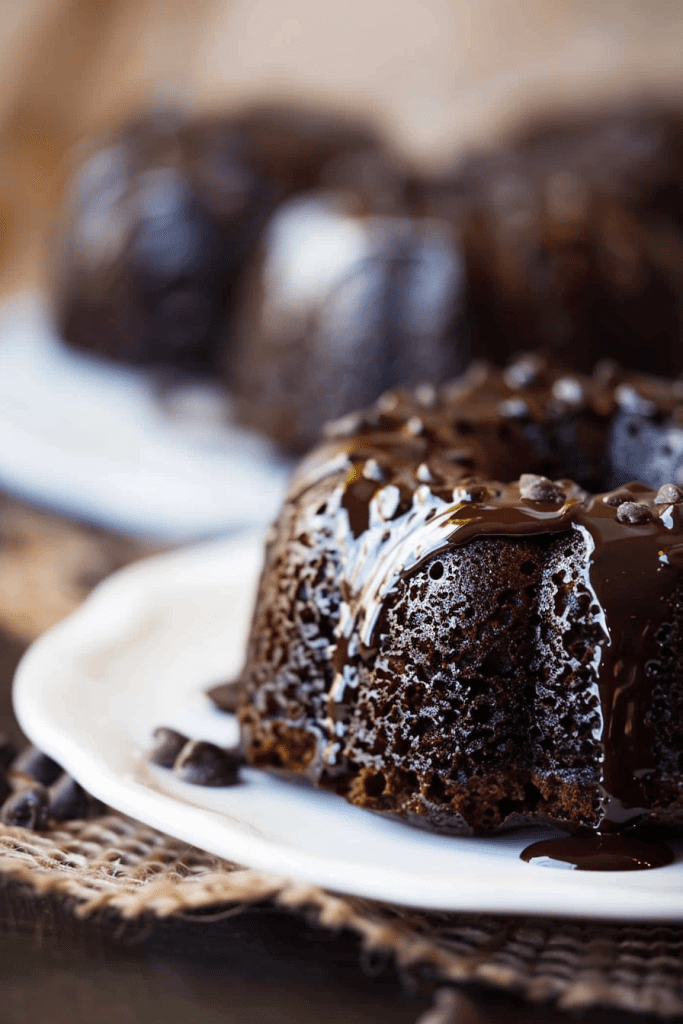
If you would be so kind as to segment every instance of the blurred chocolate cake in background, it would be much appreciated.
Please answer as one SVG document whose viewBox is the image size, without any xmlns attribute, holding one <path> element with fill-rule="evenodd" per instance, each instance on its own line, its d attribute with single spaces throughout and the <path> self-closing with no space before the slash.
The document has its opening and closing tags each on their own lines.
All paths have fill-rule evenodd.
<svg viewBox="0 0 683 1024">
<path fill-rule="evenodd" d="M 68 343 L 127 363 L 210 375 L 224 384 L 240 417 L 292 451 L 309 448 L 324 420 L 371 402 L 390 386 L 448 379 L 462 371 L 472 355 L 503 363 L 520 351 L 541 350 L 566 369 L 587 370 L 605 356 L 636 369 L 674 377 L 682 371 L 683 123 L 679 107 L 653 104 L 534 121 L 499 148 L 478 154 L 456 153 L 447 172 L 417 174 L 368 121 L 294 105 L 269 104 L 231 114 L 197 117 L 166 111 L 145 115 L 93 153 L 76 175 L 59 247 L 56 299 L 58 329 Z"/>
<path fill-rule="evenodd" d="M 473 352 L 502 363 L 516 351 L 539 348 L 552 353 L 568 367 L 587 372 L 599 357 L 614 358 L 629 367 L 662 375 L 679 375 L 683 365 L 683 107 L 640 104 L 587 115 L 538 119 L 502 148 L 455 162 L 451 172 L 431 181 L 427 203 L 430 214 L 448 219 L 461 239 L 467 276 Z"/>
<path fill-rule="evenodd" d="M 210 372 L 216 368 L 216 344 L 243 259 L 273 204 L 272 190 L 237 134 L 226 127 L 190 119 L 174 111 L 156 111 L 127 126 L 82 164 L 71 187 L 66 223 L 57 254 L 57 322 L 62 335 L 70 344 L 118 360 L 142 366 L 168 366 L 187 371 Z"/>
<path fill-rule="evenodd" d="M 344 160 L 349 159 L 348 171 L 371 189 L 373 176 L 384 191 L 392 176 L 377 132 L 356 122 L 287 107 L 258 106 L 230 116 L 193 117 L 174 109 L 161 109 L 142 115 L 100 146 L 84 162 L 73 180 L 57 254 L 57 323 L 68 343 L 118 360 L 144 366 L 162 366 L 214 374 L 219 365 L 218 347 L 226 342 L 225 326 L 236 304 L 235 291 L 247 257 L 274 207 L 296 191 L 321 184 L 328 166 L 331 176 L 343 174 Z"/>
<path fill-rule="evenodd" d="M 468 361 L 468 337 L 464 319 L 464 292 L 461 258 L 446 225 L 423 217 L 366 215 L 348 195 L 317 190 L 283 204 L 269 222 L 262 245 L 262 254 L 247 282 L 233 350 L 229 353 L 229 378 L 242 420 L 270 435 L 288 450 L 306 449 L 314 443 L 324 422 L 372 401 L 389 388 L 402 384 L 447 380 L 464 370 Z"/>
</svg>

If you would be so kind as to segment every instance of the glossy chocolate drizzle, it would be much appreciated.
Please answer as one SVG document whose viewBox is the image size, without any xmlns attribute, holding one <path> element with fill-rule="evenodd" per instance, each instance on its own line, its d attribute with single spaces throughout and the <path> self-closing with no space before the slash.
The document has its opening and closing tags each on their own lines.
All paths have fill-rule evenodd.
<svg viewBox="0 0 683 1024">
<path fill-rule="evenodd" d="M 655 492 L 640 485 L 632 485 L 632 493 L 644 522 L 620 522 L 619 507 L 609 503 L 611 494 L 571 499 L 560 508 L 550 509 L 547 502 L 523 502 L 508 505 L 514 485 L 506 487 L 496 504 L 455 506 L 451 515 L 457 530 L 449 540 L 449 544 L 461 544 L 474 536 L 516 536 L 577 529 L 585 535 L 589 553 L 588 581 L 597 603 L 605 641 L 595 652 L 603 754 L 601 787 L 603 791 L 601 829 L 617 828 L 645 813 L 651 801 L 646 790 L 646 779 L 654 770 L 651 727 L 646 722 L 651 686 L 647 676 L 647 664 L 657 656 L 656 633 L 669 614 L 669 600 L 681 577 L 682 555 L 680 506 L 670 505 L 660 509 L 654 505 Z"/>
<path fill-rule="evenodd" d="M 548 839 L 530 845 L 519 855 L 523 861 L 540 866 L 559 867 L 589 871 L 623 871 L 642 870 L 665 866 L 674 860 L 672 851 L 662 843 L 642 841 L 627 835 L 597 834 Z"/>
<path fill-rule="evenodd" d="M 321 479 L 326 464 L 338 473 L 340 453 L 346 454 L 345 478 L 338 491 L 337 532 L 346 532 L 340 547 L 344 553 L 343 607 L 334 659 L 337 678 L 330 692 L 330 721 L 339 721 L 343 707 L 344 667 L 353 657 L 371 657 L 381 606 L 400 578 L 405 578 L 438 553 L 483 536 L 515 537 L 579 531 L 586 545 L 585 584 L 604 638 L 593 650 L 594 689 L 600 720 L 598 739 L 602 748 L 600 820 L 594 863 L 638 861 L 637 853 L 615 847 L 631 842 L 626 837 L 610 840 L 603 834 L 619 831 L 645 815 L 657 801 L 658 783 L 653 750 L 653 731 L 647 716 L 653 684 L 647 667 L 658 655 L 657 633 L 671 615 L 671 601 L 683 574 L 683 495 L 673 486 L 657 491 L 643 482 L 626 484 L 619 489 L 592 496 L 572 481 L 522 475 L 518 481 L 500 484 L 490 478 L 492 470 L 509 470 L 509 477 L 553 462 L 540 450 L 554 430 L 559 438 L 570 426 L 569 452 L 575 444 L 576 432 L 585 429 L 597 434 L 604 450 L 619 391 L 646 403 L 649 384 L 574 378 L 559 388 L 538 378 L 528 387 L 515 384 L 513 376 L 478 370 L 454 397 L 391 393 L 362 420 L 348 427 L 349 440 L 331 444 L 309 462 L 298 483 Z M 657 408 L 669 414 L 681 397 L 657 394 Z M 560 393 L 581 399 L 570 409 L 552 397 Z M 661 863 L 669 855 L 665 846 L 653 860 Z M 664 483 L 650 474 L 649 482 L 657 487 Z M 584 849 L 582 868 L 590 859 L 588 847 Z"/>
</svg>

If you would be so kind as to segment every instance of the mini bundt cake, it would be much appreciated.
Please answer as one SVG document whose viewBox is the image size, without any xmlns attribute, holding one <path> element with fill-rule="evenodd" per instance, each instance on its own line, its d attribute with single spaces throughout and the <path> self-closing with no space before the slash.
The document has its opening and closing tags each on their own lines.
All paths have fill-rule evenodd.
<svg viewBox="0 0 683 1024">
<path fill-rule="evenodd" d="M 144 367 L 167 366 L 178 370 L 211 373 L 217 366 L 217 346 L 243 261 L 273 203 L 268 184 L 237 134 L 189 119 L 175 111 L 160 111 L 131 123 L 92 154 L 81 166 L 71 187 L 65 221 L 56 251 L 55 317 L 60 334 L 71 345 L 111 359 Z"/>
<path fill-rule="evenodd" d="M 161 108 L 142 115 L 99 144 L 78 169 L 71 188 L 56 250 L 55 312 L 58 329 L 68 344 L 123 362 L 217 375 L 229 346 L 240 277 L 268 218 L 278 204 L 297 192 L 343 178 L 387 206 L 398 194 L 405 171 L 370 124 L 305 108 L 257 105 L 232 114 L 195 117 L 176 109 Z"/>
<path fill-rule="evenodd" d="M 683 372 L 683 120 L 680 105 L 632 105 L 588 115 L 540 120 L 516 134 L 505 146 L 463 160 L 459 155 L 451 172 L 434 181 L 426 208 L 453 223 L 462 240 L 463 260 L 468 275 L 473 354 L 502 364 L 516 352 L 542 348 L 575 369 L 589 373 L 597 356 L 614 358 L 633 369 L 668 376 Z"/>
<path fill-rule="evenodd" d="M 242 680 L 245 693 L 239 709 L 245 757 L 253 766 L 303 776 L 361 806 L 444 832 L 485 832 L 531 820 L 604 829 L 646 820 L 683 826 L 683 491 L 678 485 L 683 471 L 683 395 L 677 386 L 599 366 L 591 377 L 554 374 L 533 356 L 502 372 L 477 364 L 455 384 L 389 392 L 368 410 L 329 425 L 327 439 L 301 466 L 268 544 Z"/>
<path fill-rule="evenodd" d="M 460 257 L 446 225 L 426 218 L 369 214 L 357 195 L 317 190 L 282 204 L 266 226 L 261 260 L 255 264 L 246 285 L 242 313 L 225 369 L 243 421 L 265 432 L 289 450 L 306 450 L 317 440 L 323 422 L 375 400 L 384 390 L 399 385 L 414 385 L 425 380 L 444 381 L 463 371 L 470 358 L 464 314 L 464 283 Z"/>
</svg>

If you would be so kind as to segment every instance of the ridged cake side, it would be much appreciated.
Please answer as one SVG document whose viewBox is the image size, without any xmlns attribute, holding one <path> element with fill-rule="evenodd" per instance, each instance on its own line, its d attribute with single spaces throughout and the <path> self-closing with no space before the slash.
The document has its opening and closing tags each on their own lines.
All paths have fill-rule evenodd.
<svg viewBox="0 0 683 1024">
<path fill-rule="evenodd" d="M 301 466 L 270 541 L 244 674 L 247 691 L 240 710 L 245 755 L 252 764 L 302 775 L 360 805 L 442 831 L 487 831 L 529 820 L 618 828 L 645 819 L 683 826 L 683 545 L 683 490 L 674 484 L 629 483 L 593 496 L 571 481 L 545 478 L 540 469 L 561 465 L 566 442 L 570 456 L 592 476 L 601 457 L 610 475 L 610 430 L 623 411 L 615 396 L 625 382 L 594 389 L 584 409 L 557 408 L 557 381 L 508 394 L 499 375 L 473 377 L 459 392 L 395 394 L 345 426 Z M 520 449 L 536 471 L 503 484 L 486 477 L 488 446 L 500 426 L 499 443 L 488 464 L 515 470 Z M 587 431 L 603 445 L 585 454 L 572 446 Z M 644 399 L 652 382 L 632 382 L 627 386 Z M 510 424 L 502 415 L 513 406 L 527 410 Z M 672 396 L 666 415 L 676 413 Z"/>
</svg>

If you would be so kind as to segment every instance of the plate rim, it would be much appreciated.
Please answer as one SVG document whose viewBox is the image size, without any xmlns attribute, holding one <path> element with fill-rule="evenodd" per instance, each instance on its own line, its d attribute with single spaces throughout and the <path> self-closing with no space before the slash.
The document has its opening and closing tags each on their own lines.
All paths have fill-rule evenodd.
<svg viewBox="0 0 683 1024">
<path fill-rule="evenodd" d="M 576 877 L 578 873 L 553 872 L 530 865 L 535 874 L 525 889 L 533 888 L 537 900 L 520 899 L 520 890 L 513 884 L 492 900 L 491 869 L 468 873 L 466 886 L 434 886 L 435 875 L 424 877 L 426 884 L 420 885 L 416 872 L 366 865 L 350 879 L 348 862 L 281 846 L 266 838 L 246 838 L 236 830 L 230 833 L 231 852 L 225 848 L 226 816 L 183 802 L 185 815 L 192 825 L 187 828 L 172 813 L 178 806 L 178 798 L 162 791 L 154 782 L 155 769 L 134 759 L 135 772 L 123 778 L 113 772 L 105 757 L 98 765 L 86 749 L 78 746 L 78 736 L 56 732 L 49 719 L 49 705 L 41 701 L 38 681 L 56 660 L 67 661 L 74 650 L 73 639 L 100 621 L 102 608 L 125 604 L 130 614 L 136 611 L 135 602 L 126 600 L 136 594 L 144 606 L 154 598 L 152 583 L 160 584 L 166 577 L 177 578 L 178 571 L 191 573 L 198 564 L 215 561 L 217 548 L 226 559 L 242 557 L 257 577 L 254 560 L 263 556 L 263 531 L 259 529 L 237 538 L 223 538 L 156 555 L 123 568 L 101 583 L 78 609 L 40 637 L 24 654 L 15 673 L 13 696 L 16 715 L 26 734 L 94 795 L 121 812 L 220 857 L 237 862 L 279 878 L 317 885 L 338 892 L 429 910 L 587 919 L 585 907 L 576 907 L 577 883 L 561 886 L 559 875 Z M 665 899 L 669 891 L 639 892 L 640 902 L 634 903 L 628 880 L 634 873 L 620 873 L 624 885 L 601 886 L 601 877 L 580 879 L 582 904 L 589 893 L 600 904 L 600 914 L 588 915 L 590 920 L 683 922 L 683 901 L 678 909 Z M 278 848 L 279 867 L 273 864 L 273 849 Z M 658 902 L 656 909 L 645 906 L 648 899 Z M 387 880 L 395 894 L 387 895 Z M 240 587 L 230 584 L 232 590 L 242 594 Z M 149 589 L 139 588 L 140 577 Z M 98 634 L 95 628 L 94 645 L 97 650 Z M 198 841 L 196 829 L 200 827 L 202 839 Z M 126 628 L 126 618 L 116 626 Z M 544 905 L 549 895 L 553 904 Z M 676 865 L 683 874 L 683 862 Z"/>
</svg>

